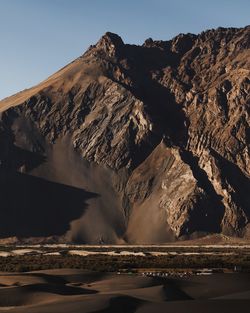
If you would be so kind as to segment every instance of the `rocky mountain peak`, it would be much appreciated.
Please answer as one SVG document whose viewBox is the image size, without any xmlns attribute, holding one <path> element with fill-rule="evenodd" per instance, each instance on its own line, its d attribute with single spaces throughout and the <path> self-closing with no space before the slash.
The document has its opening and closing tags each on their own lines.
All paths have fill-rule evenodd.
<svg viewBox="0 0 250 313">
<path fill-rule="evenodd" d="M 242 28 L 223 28 L 205 31 L 198 35 L 181 34 L 167 41 L 149 39 L 141 46 L 125 44 L 117 34 L 107 33 L 82 56 L 40 84 L 0 102 L 0 168 L 2 172 L 0 184 L 1 208 L 0 237 L 17 234 L 11 227 L 11 216 L 22 213 L 22 224 L 17 235 L 27 236 L 27 229 L 37 228 L 41 237 L 43 228 L 35 218 L 36 214 L 29 215 L 37 206 L 36 200 L 49 190 L 56 190 L 50 196 L 51 202 L 40 202 L 39 211 L 44 206 L 52 213 L 57 225 L 62 223 L 63 227 L 46 229 L 44 236 L 58 236 L 64 240 L 94 243 L 102 242 L 157 243 L 217 233 L 235 236 L 245 236 L 250 230 L 250 201 L 248 196 L 250 192 L 249 124 L 250 64 L 249 45 L 250 27 Z M 33 191 L 32 196 L 25 194 L 30 187 Z M 62 207 L 64 214 L 57 214 L 57 209 Z M 17 194 L 9 199 L 12 192 Z M 60 200 L 61 191 L 65 196 Z M 30 199 L 28 205 L 25 199 Z"/>
<path fill-rule="evenodd" d="M 182 55 L 192 48 L 193 44 L 197 37 L 196 35 L 190 33 L 188 34 L 180 34 L 173 39 L 172 40 L 171 42 L 172 46 L 172 50 L 173 52 L 182 54 Z"/>
<path fill-rule="evenodd" d="M 108 32 L 106 32 L 97 43 L 94 47 L 97 50 L 103 52 L 108 56 L 111 57 L 115 57 L 123 47 L 124 45 L 124 43 L 121 37 L 114 33 Z"/>
</svg>

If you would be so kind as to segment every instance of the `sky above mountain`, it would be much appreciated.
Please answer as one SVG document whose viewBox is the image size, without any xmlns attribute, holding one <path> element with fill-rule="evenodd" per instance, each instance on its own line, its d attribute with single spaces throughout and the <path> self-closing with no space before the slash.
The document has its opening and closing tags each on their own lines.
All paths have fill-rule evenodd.
<svg viewBox="0 0 250 313">
<path fill-rule="evenodd" d="M 28 88 L 44 79 L 83 53 L 89 45 L 93 44 L 107 31 L 118 33 L 126 43 L 142 44 L 148 38 L 167 40 L 180 33 L 198 33 L 209 28 L 226 27 L 243 27 L 249 24 L 250 0 L 212 0 L 208 1 L 194 0 L 164 0 L 40 0 L 0 0 L 0 37 L 1 41 L 0 58 L 0 99 L 22 90 Z"/>
</svg>

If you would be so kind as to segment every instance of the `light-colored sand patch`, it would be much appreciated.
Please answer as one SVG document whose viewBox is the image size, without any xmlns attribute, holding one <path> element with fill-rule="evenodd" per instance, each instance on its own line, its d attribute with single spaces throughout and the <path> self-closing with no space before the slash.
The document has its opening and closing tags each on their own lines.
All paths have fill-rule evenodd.
<svg viewBox="0 0 250 313">
<path fill-rule="evenodd" d="M 122 251 L 118 254 L 126 256 L 132 255 L 137 256 L 144 256 L 146 255 L 142 252 L 138 252 L 128 251 Z"/>
<path fill-rule="evenodd" d="M 88 256 L 89 255 L 104 255 L 117 256 L 121 255 L 122 256 L 127 256 L 131 255 L 138 256 L 144 256 L 146 255 L 142 252 L 124 251 L 119 252 L 113 251 L 96 251 L 78 250 L 70 250 L 68 253 L 72 255 Z"/>
<path fill-rule="evenodd" d="M 17 250 L 12 250 L 11 252 L 16 255 L 21 255 L 30 254 L 34 254 L 32 253 L 37 254 L 41 253 L 43 252 L 39 250 L 27 249 L 15 249 Z"/>
<path fill-rule="evenodd" d="M 116 252 L 112 251 L 106 251 L 108 252 L 102 251 L 94 251 L 78 250 L 70 250 L 68 253 L 71 255 L 87 256 L 90 255 L 107 255 L 116 256 L 117 254 Z"/>
<path fill-rule="evenodd" d="M 49 256 L 54 256 L 52 255 L 56 256 L 60 256 L 62 254 L 59 252 L 47 252 L 49 253 L 45 253 L 42 255 Z"/>
<path fill-rule="evenodd" d="M 12 253 L 11 252 L 1 251 L 0 252 L 0 257 L 7 257 L 12 255 Z"/>
</svg>

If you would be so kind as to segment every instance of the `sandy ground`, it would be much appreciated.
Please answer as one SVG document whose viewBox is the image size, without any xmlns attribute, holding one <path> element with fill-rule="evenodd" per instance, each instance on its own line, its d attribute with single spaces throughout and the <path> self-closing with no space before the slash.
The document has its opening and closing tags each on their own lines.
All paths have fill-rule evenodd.
<svg viewBox="0 0 250 313">
<path fill-rule="evenodd" d="M 148 250 L 137 252 L 132 249 L 139 248 L 145 248 L 147 247 L 135 246 L 127 247 L 128 249 L 123 250 L 121 246 L 108 246 L 115 250 L 106 250 L 106 248 L 102 246 L 85 246 L 89 249 L 84 249 L 84 246 L 71 246 L 75 249 L 69 249 L 72 247 L 65 245 L 45 245 L 39 249 L 34 248 L 37 246 L 27 246 L 24 248 L 21 246 L 15 249 L 8 249 L 8 251 L 4 251 L 6 247 L 0 247 L 0 257 L 18 256 L 25 255 L 56 255 L 60 256 L 61 255 L 60 251 L 49 251 L 50 248 L 55 249 L 63 248 L 68 251 L 69 255 L 87 256 L 91 255 L 122 256 L 144 256 L 148 255 L 157 256 L 180 255 L 187 256 L 196 256 L 200 255 L 205 256 L 213 255 L 228 256 L 237 254 L 238 247 L 230 246 L 224 247 L 218 246 L 214 246 L 218 251 L 211 251 L 212 247 L 203 247 L 203 251 L 200 251 L 200 247 L 189 246 L 191 247 L 183 246 L 184 247 L 178 246 L 178 248 L 183 248 L 183 251 L 169 251 L 168 249 L 173 247 L 169 246 L 165 246 L 166 251 L 157 251 L 157 250 L 157 246 L 151 246 L 151 250 L 153 247 L 156 251 L 151 251 L 149 246 Z M 249 250 L 250 246 L 243 246 L 242 249 Z M 230 252 L 223 251 L 226 249 L 230 249 L 230 248 L 234 250 Z M 189 251 L 189 247 L 191 249 L 195 249 L 199 248 L 199 250 L 195 251 Z M 206 249 L 210 249 L 207 252 Z"/>
<path fill-rule="evenodd" d="M 250 305 L 250 274 L 246 273 L 228 274 L 216 274 L 208 276 L 193 276 L 176 279 L 163 279 L 123 274 L 119 275 L 114 274 L 91 272 L 82 270 L 60 269 L 23 273 L 0 273 L 0 312 L 39 313 L 71 313 L 100 312 L 104 313 L 111 312 L 121 313 L 136 312 L 142 313 L 155 312 L 181 313 L 196 312 L 218 312 L 222 313 L 239 312 L 248 312 Z"/>
</svg>

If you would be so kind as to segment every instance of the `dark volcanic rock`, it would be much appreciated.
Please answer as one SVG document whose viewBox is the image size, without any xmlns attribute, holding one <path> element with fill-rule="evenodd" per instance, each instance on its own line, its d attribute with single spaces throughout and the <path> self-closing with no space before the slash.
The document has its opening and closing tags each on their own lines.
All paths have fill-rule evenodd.
<svg viewBox="0 0 250 313">
<path fill-rule="evenodd" d="M 56 183 L 80 188 L 97 195 L 88 200 L 87 210 L 84 197 L 82 201 L 82 216 L 68 221 L 63 240 L 94 243 L 103 242 L 115 242 L 154 243 L 214 233 L 242 236 L 248 228 L 250 215 L 249 111 L 250 97 L 249 77 L 250 67 L 250 26 L 241 29 L 231 28 L 220 28 L 204 32 L 199 35 L 181 34 L 169 41 L 155 41 L 150 38 L 141 46 L 124 44 L 117 34 L 106 33 L 96 45 L 92 46 L 79 58 L 37 86 L 1 101 L 0 140 L 1 147 L 0 156 L 2 170 L 11 177 L 19 177 L 14 173 L 28 174 L 42 178 L 43 190 L 34 189 L 37 197 L 43 197 L 45 180 Z M 20 229 L 30 227 L 31 219 L 22 219 Z M 1 205 L 1 215 L 4 220 L 4 210 L 9 206 L 3 201 Z M 44 236 L 58 235 L 51 228 L 51 234 L 46 226 Z M 17 181 L 12 196 L 19 195 Z M 63 221 L 59 213 L 56 219 L 53 213 L 56 224 Z M 68 210 L 75 210 L 68 203 Z M 3 176 L 0 184 L 6 184 Z M 29 190 L 24 191 L 29 198 Z"/>
</svg>

